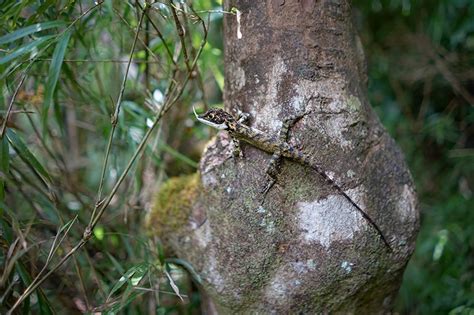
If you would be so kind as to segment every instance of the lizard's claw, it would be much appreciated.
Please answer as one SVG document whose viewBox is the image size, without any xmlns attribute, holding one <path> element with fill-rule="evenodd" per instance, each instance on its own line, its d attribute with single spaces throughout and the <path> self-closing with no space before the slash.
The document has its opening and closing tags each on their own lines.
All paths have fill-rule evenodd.
<svg viewBox="0 0 474 315">
<path fill-rule="evenodd" d="M 238 117 L 238 121 L 239 123 L 243 123 L 247 122 L 250 116 L 250 114 L 248 113 L 243 112 L 240 110 L 239 109 L 237 113 Z"/>
</svg>

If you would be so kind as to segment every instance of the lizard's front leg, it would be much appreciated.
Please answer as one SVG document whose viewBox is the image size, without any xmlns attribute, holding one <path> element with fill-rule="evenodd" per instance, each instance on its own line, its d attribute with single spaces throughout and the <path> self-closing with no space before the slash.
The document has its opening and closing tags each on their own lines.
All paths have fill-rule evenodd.
<svg viewBox="0 0 474 315">
<path fill-rule="evenodd" d="M 233 137 L 232 136 L 233 146 L 233 154 L 234 158 L 241 157 L 243 157 L 243 154 L 241 149 L 240 142 L 237 138 Z"/>
<path fill-rule="evenodd" d="M 236 157 L 243 157 L 243 153 L 241 149 L 240 142 L 241 141 L 231 135 L 233 143 L 233 156 Z M 244 124 L 245 123 L 248 121 L 250 114 L 243 112 L 239 110 L 238 113 L 238 123 Z"/>
<path fill-rule="evenodd" d="M 238 118 L 238 122 L 244 124 L 247 122 L 250 116 L 250 114 L 248 113 L 243 112 L 240 110 L 239 109 L 237 114 Z"/>
</svg>

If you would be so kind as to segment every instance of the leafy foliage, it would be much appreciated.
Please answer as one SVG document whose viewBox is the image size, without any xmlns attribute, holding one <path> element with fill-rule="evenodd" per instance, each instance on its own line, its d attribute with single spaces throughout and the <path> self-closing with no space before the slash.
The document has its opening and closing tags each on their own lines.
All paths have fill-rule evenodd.
<svg viewBox="0 0 474 315">
<path fill-rule="evenodd" d="M 194 127 L 190 107 L 219 103 L 221 98 L 222 62 L 215 62 L 215 55 L 221 55 L 221 43 L 218 30 L 208 32 L 210 24 L 220 25 L 223 13 L 216 1 L 207 0 L 191 6 L 182 1 L 151 2 L 82 1 L 4 1 L 0 10 L 0 83 L 3 93 L 0 99 L 0 217 L 1 234 L 0 313 L 13 309 L 44 314 L 82 311 L 115 313 L 135 311 L 165 313 L 181 309 L 196 310 L 200 301 L 197 294 L 179 261 L 166 261 L 159 240 L 149 240 L 142 228 L 150 193 L 170 175 L 195 171 L 207 130 Z M 204 72 L 210 63 L 214 66 L 214 72 Z"/>
<path fill-rule="evenodd" d="M 358 1 L 358 21 L 369 63 L 369 95 L 384 124 L 402 147 L 417 185 L 420 199 L 421 219 L 422 224 L 415 254 L 408 266 L 398 302 L 399 312 L 414 314 L 471 314 L 474 310 L 474 211 L 473 192 L 474 180 L 474 71 L 474 7 L 469 0 L 408 1 L 402 0 L 379 0 L 367 2 Z"/>
</svg>

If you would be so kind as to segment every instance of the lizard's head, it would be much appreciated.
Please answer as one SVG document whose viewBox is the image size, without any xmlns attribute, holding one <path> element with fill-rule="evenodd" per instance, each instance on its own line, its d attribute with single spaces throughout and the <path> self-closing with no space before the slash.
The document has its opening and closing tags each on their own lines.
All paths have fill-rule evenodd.
<svg viewBox="0 0 474 315">
<path fill-rule="evenodd" d="M 199 121 L 207 125 L 220 130 L 224 130 L 229 129 L 229 124 L 235 120 L 234 117 L 222 109 L 212 108 L 207 111 L 203 114 L 199 115 L 196 112 L 193 106 L 193 111 L 198 121 Z"/>
</svg>

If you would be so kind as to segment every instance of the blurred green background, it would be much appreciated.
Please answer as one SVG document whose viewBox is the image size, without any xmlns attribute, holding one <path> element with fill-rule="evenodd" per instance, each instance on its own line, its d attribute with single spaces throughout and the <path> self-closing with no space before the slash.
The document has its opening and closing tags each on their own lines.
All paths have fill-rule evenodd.
<svg viewBox="0 0 474 315">
<path fill-rule="evenodd" d="M 144 2 L 90 1 L 0 1 L 0 124 L 7 126 L 0 143 L 0 313 L 10 309 L 25 289 L 43 279 L 42 288 L 26 296 L 18 311 L 47 314 L 90 310 L 117 313 L 198 314 L 200 297 L 194 283 L 199 280 L 185 261 L 165 257 L 159 240 L 145 234 L 143 223 L 154 190 L 169 177 L 195 172 L 203 146 L 212 132 L 192 120 L 191 107 L 221 106 L 223 84 L 222 25 L 223 11 L 218 0 L 193 1 L 192 8 L 183 1 L 150 2 L 145 11 Z M 370 101 L 387 129 L 404 151 L 418 189 L 422 223 L 415 253 L 407 268 L 395 310 L 403 314 L 474 314 L 474 171 L 474 2 L 467 0 L 410 1 L 406 0 L 354 1 L 355 22 L 361 36 L 368 62 Z M 52 269 L 82 238 L 91 217 L 96 219 L 93 238 L 59 269 Z M 141 141 L 149 132 L 149 137 L 140 152 Z M 103 214 L 99 212 L 104 202 L 108 205 Z M 10 102 L 16 93 L 14 105 L 9 109 Z M 177 29 L 185 30 L 181 37 Z"/>
</svg>

